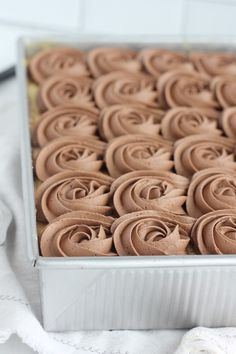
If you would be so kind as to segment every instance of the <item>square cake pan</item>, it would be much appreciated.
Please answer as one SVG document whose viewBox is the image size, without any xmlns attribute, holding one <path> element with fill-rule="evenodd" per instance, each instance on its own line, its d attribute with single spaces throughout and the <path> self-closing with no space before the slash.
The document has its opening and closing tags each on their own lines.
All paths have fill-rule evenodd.
<svg viewBox="0 0 236 354">
<path fill-rule="evenodd" d="M 199 255 L 185 256 L 106 257 L 70 257 L 66 258 L 54 257 L 43 257 L 39 255 L 38 241 L 36 223 L 32 166 L 27 89 L 27 61 L 30 56 L 46 44 L 72 46 L 87 49 L 99 46 L 125 46 L 138 49 L 147 46 L 163 47 L 184 50 L 202 49 L 207 50 L 236 50 L 236 46 L 231 43 L 222 45 L 209 43 L 205 40 L 200 43 L 191 43 L 173 38 L 147 37 L 104 37 L 79 36 L 69 39 L 55 38 L 37 39 L 20 39 L 19 44 L 18 77 L 22 112 L 21 118 L 22 124 L 21 148 L 22 154 L 22 171 L 26 237 L 28 254 L 32 262 L 32 266 L 38 268 L 44 329 L 51 331 L 95 330 L 126 329 L 149 329 L 188 328 L 199 325 L 212 327 L 227 326 L 236 326 L 236 255 L 212 256 Z"/>
</svg>

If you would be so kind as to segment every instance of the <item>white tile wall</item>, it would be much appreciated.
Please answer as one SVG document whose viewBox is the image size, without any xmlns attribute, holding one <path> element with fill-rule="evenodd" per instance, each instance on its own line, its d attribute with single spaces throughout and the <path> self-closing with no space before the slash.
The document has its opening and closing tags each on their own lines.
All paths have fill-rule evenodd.
<svg viewBox="0 0 236 354">
<path fill-rule="evenodd" d="M 182 17 L 184 0 L 167 0 L 163 1 L 151 0 L 121 0 L 117 1 L 101 0 L 84 0 L 84 31 L 87 32 L 97 33 L 142 34 L 180 34 L 182 30 Z"/>
<path fill-rule="evenodd" d="M 218 1 L 214 0 L 192 0 L 187 2 L 187 7 L 185 23 L 185 30 L 188 35 L 212 35 L 222 37 L 226 35 L 236 35 L 236 0 L 224 0 Z"/>
<path fill-rule="evenodd" d="M 76 30 L 78 25 L 79 14 L 79 10 L 80 2 L 77 0 L 37 0 L 7 0 L 5 1 L 1 1 L 0 22 L 4 23 L 13 24 L 20 24 L 37 27 L 53 29 Z"/>
</svg>

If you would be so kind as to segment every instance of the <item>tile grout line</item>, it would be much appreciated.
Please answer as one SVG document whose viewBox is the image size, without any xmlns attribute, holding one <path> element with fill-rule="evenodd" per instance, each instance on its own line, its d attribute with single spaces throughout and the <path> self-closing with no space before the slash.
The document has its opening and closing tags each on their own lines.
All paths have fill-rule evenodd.
<svg viewBox="0 0 236 354">
<path fill-rule="evenodd" d="M 86 10 L 86 5 L 85 0 L 80 0 L 79 3 L 79 8 L 78 21 L 77 26 L 79 34 L 82 33 L 84 33 L 85 26 Z"/>
<path fill-rule="evenodd" d="M 183 40 L 185 40 L 187 35 L 187 19 L 189 11 L 189 2 L 191 1 L 187 0 L 183 0 L 182 19 L 181 17 L 181 38 L 182 36 Z"/>
<path fill-rule="evenodd" d="M 37 31 L 45 31 L 62 33 L 63 32 L 73 32 L 76 30 L 69 30 L 64 28 L 60 29 L 55 27 L 39 26 L 32 23 L 19 22 L 15 21 L 8 20 L 2 19 L 0 16 L 0 25 L 4 26 L 7 28 L 18 28 L 27 29 L 25 30 L 31 29 Z"/>
</svg>

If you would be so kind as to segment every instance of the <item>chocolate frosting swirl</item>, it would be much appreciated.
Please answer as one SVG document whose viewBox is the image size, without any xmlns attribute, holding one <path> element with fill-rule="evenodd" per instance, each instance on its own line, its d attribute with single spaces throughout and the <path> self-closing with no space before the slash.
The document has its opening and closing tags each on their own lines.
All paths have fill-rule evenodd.
<svg viewBox="0 0 236 354">
<path fill-rule="evenodd" d="M 36 160 L 35 168 L 37 177 L 42 181 L 59 172 L 66 170 L 100 171 L 103 163 L 103 155 L 105 150 L 106 144 L 93 138 L 77 137 L 69 136 L 71 137 L 63 137 L 55 139 L 44 147 L 39 153 Z"/>
<path fill-rule="evenodd" d="M 106 151 L 105 158 L 106 164 L 109 172 L 112 177 L 118 177 L 124 174 L 124 173 L 136 170 L 170 170 L 173 166 L 173 161 L 171 161 L 172 152 L 173 148 L 171 143 L 161 137 L 153 137 L 146 135 L 123 135 L 125 136 L 118 137 L 112 140 L 109 144 Z"/>
<path fill-rule="evenodd" d="M 139 58 L 143 64 L 147 72 L 155 77 L 159 78 L 160 75 L 165 72 L 171 70 L 178 68 L 192 68 L 192 65 L 185 54 L 180 52 L 163 49 L 152 48 L 148 48 L 143 50 L 139 54 Z"/>
<path fill-rule="evenodd" d="M 236 56 L 231 53 L 211 52 L 192 52 L 194 53 L 190 54 L 190 59 L 194 65 L 194 66 L 197 71 L 210 77 L 216 76 L 224 74 L 231 74 L 236 75 Z"/>
<path fill-rule="evenodd" d="M 124 215 L 117 219 L 115 221 L 112 225 L 111 230 L 116 250 L 119 256 L 172 255 L 182 255 L 187 254 L 187 246 L 189 242 L 189 235 L 194 219 L 186 216 L 175 215 L 167 212 L 153 211 L 148 210 L 148 211 L 135 212 L 127 215 Z"/>
<path fill-rule="evenodd" d="M 29 66 L 29 70 L 31 75 L 33 79 L 36 83 L 41 84 L 45 80 L 50 77 L 54 75 L 61 74 L 76 76 L 85 76 L 90 75 L 86 67 L 84 55 L 80 50 L 72 48 L 52 48 L 48 49 L 42 50 L 35 55 L 30 61 Z"/>
<path fill-rule="evenodd" d="M 65 106 L 61 107 L 59 106 L 48 111 L 41 116 L 39 122 L 36 126 L 34 133 L 34 144 L 42 147 L 51 141 L 57 138 L 64 136 L 95 136 L 97 127 L 98 111 L 94 108 L 90 108 L 79 106 Z"/>
<path fill-rule="evenodd" d="M 201 254 L 236 254 L 236 215 L 235 210 L 229 209 L 225 209 L 223 210 L 213 211 L 202 216 L 198 219 L 193 227 L 191 234 L 196 250 Z"/>
<path fill-rule="evenodd" d="M 218 102 L 214 98 L 212 93 L 210 89 L 210 82 L 207 76 L 199 73 L 192 70 L 179 70 L 181 69 L 167 72 L 160 77 L 157 85 L 159 93 L 159 99 L 161 106 L 167 108 L 171 108 L 180 106 L 193 107 L 218 108 Z"/>
<path fill-rule="evenodd" d="M 165 210 L 177 214 L 185 214 L 183 206 L 186 200 L 186 193 L 189 182 L 186 178 L 170 172 L 154 171 L 144 170 L 146 171 L 136 171 L 125 174 L 114 181 L 111 187 L 112 191 L 115 191 L 113 198 L 113 203 L 117 212 L 120 216 L 132 212 L 146 210 L 158 210 L 156 211 Z"/>
<path fill-rule="evenodd" d="M 234 141 L 228 138 L 220 137 L 212 135 L 193 135 L 179 140 L 175 143 L 174 160 L 175 164 L 175 168 L 178 174 L 188 177 L 190 177 L 196 172 L 207 168 L 214 167 L 221 168 L 229 170 L 236 171 L 236 163 L 234 157 Z"/>
<path fill-rule="evenodd" d="M 37 220 L 44 222 L 52 220 L 58 216 L 73 211 L 92 211 L 97 213 L 106 214 L 111 213 L 110 199 L 112 195 L 110 189 L 113 179 L 110 177 L 101 173 L 74 171 L 66 171 L 57 174 L 48 179 L 40 185 L 36 192 L 36 198 Z"/>
<path fill-rule="evenodd" d="M 219 76 L 214 78 L 211 83 L 211 88 L 215 96 L 219 103 L 222 108 L 228 108 L 226 107 L 236 106 L 236 75 L 226 75 L 222 76 Z"/>
<path fill-rule="evenodd" d="M 92 99 L 92 93 L 91 89 L 92 81 L 90 78 L 84 77 L 76 77 L 61 75 L 57 75 L 50 78 L 43 83 L 40 87 L 38 94 L 37 101 L 40 112 L 43 112 L 47 110 L 57 106 L 72 105 L 80 106 L 93 107 L 94 103 Z"/>
<path fill-rule="evenodd" d="M 231 208 L 236 209 L 236 172 L 226 171 L 222 169 L 213 168 L 209 168 L 196 173 L 194 175 L 189 187 L 186 206 L 188 214 L 196 218 L 206 213 L 216 210 L 227 209 Z"/>
<path fill-rule="evenodd" d="M 140 73 L 133 74 L 131 73 L 117 71 L 102 76 L 95 80 L 93 86 L 93 90 L 96 103 L 99 108 L 103 108 L 111 105 L 118 104 L 133 103 L 142 105 L 153 108 L 158 108 L 158 94 L 155 88 L 155 82 L 154 78 L 148 75 Z"/>
<path fill-rule="evenodd" d="M 155 136 L 159 134 L 160 128 L 160 123 L 164 115 L 163 111 L 157 109 L 153 109 L 136 105 L 122 104 L 124 105 L 116 105 L 105 107 L 101 112 L 98 124 L 99 128 L 99 133 L 104 139 L 108 141 L 116 137 L 128 134 L 146 134 Z"/>
<path fill-rule="evenodd" d="M 236 139 L 236 107 L 231 107 L 224 110 L 220 119 L 220 124 L 225 134 L 226 135 L 231 138 L 234 139 Z"/>
<path fill-rule="evenodd" d="M 161 126 L 162 135 L 167 139 L 174 141 L 189 135 L 198 134 L 209 134 L 220 135 L 222 134 L 221 130 L 217 128 L 218 121 L 219 117 L 219 112 L 215 110 L 210 109 L 186 107 L 177 107 L 169 110 L 162 121 Z"/>
<path fill-rule="evenodd" d="M 112 236 L 109 230 L 114 219 L 111 217 L 105 216 L 95 213 L 79 211 L 75 211 L 61 216 L 54 220 L 45 228 L 40 241 L 40 246 L 42 255 L 48 257 L 55 256 L 60 257 L 73 256 L 71 257 L 96 256 L 116 256 L 113 250 L 113 245 Z"/>
<path fill-rule="evenodd" d="M 120 70 L 135 73 L 139 72 L 141 69 L 141 64 L 136 58 L 138 52 L 124 48 L 103 48 L 99 47 L 101 48 L 96 48 L 90 51 L 87 56 L 87 62 L 92 75 L 96 78 L 100 76 L 111 72 Z"/>
</svg>

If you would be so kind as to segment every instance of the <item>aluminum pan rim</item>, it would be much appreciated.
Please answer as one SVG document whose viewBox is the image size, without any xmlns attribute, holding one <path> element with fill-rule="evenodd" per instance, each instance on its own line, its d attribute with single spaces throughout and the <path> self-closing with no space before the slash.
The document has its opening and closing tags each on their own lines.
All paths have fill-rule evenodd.
<svg viewBox="0 0 236 354">
<path fill-rule="evenodd" d="M 23 187 L 23 194 L 25 214 L 27 247 L 28 255 L 34 265 L 38 268 L 47 268 L 54 269 L 61 268 L 65 269 L 80 268 L 101 269 L 106 268 L 133 268 L 186 267 L 209 266 L 236 266 L 236 255 L 200 255 L 178 256 L 146 256 L 134 257 L 130 256 L 122 257 L 70 257 L 66 258 L 60 257 L 43 257 L 39 255 L 36 225 L 35 218 L 35 208 L 33 195 L 32 191 L 34 186 L 33 181 L 30 137 L 28 125 L 28 119 L 29 113 L 28 109 L 27 86 L 27 69 L 25 64 L 26 52 L 26 47 L 31 44 L 38 45 L 41 43 L 82 44 L 86 44 L 92 46 L 104 44 L 109 45 L 119 45 L 124 44 L 128 46 L 132 45 L 142 46 L 145 44 L 150 44 L 162 47 L 178 47 L 185 50 L 190 48 L 216 50 L 228 49 L 236 51 L 236 36 L 226 36 L 223 42 L 219 43 L 219 37 L 212 36 L 207 38 L 196 36 L 193 42 L 193 35 L 190 40 L 187 36 L 162 36 L 152 35 L 126 36 L 82 35 L 66 37 L 56 36 L 52 38 L 40 38 L 20 37 L 18 44 L 18 62 L 17 69 L 22 116 L 21 156 L 23 169 L 22 173 Z"/>
</svg>

